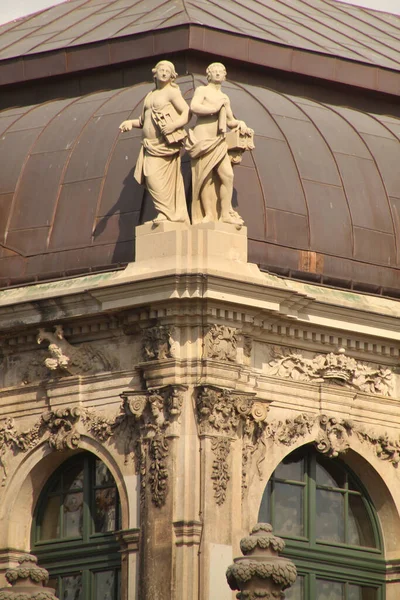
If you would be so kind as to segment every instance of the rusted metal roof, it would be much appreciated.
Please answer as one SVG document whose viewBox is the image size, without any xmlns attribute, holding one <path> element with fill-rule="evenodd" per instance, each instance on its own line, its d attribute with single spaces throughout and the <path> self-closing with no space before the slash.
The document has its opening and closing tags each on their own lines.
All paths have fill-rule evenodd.
<svg viewBox="0 0 400 600">
<path fill-rule="evenodd" d="M 186 24 L 196 24 L 281 45 L 396 70 L 400 70 L 400 17 L 331 0 L 227 0 L 69 0 L 57 6 L 0 27 L 0 61 L 20 56 L 26 56 L 154 31 Z"/>
<path fill-rule="evenodd" d="M 364 112 L 338 104 L 325 103 L 257 86 L 230 82 L 225 84 L 235 112 L 256 130 L 256 149 L 246 154 L 242 164 L 235 167 L 235 201 L 249 228 L 249 260 L 278 272 L 321 279 L 328 283 L 354 284 L 361 289 L 400 294 L 400 118 Z M 0 112 L 0 285 L 7 285 L 111 267 L 134 260 L 134 226 L 152 217 L 152 204 L 133 179 L 133 169 L 140 146 L 140 129 L 119 135 L 118 124 L 132 115 L 137 116 L 144 97 L 153 84 L 144 83 L 132 87 L 108 91 Z M 188 101 L 195 87 L 204 82 L 204 78 L 187 76 L 178 81 Z M 188 158 L 184 155 L 183 164 L 188 190 L 190 171 Z"/>
</svg>

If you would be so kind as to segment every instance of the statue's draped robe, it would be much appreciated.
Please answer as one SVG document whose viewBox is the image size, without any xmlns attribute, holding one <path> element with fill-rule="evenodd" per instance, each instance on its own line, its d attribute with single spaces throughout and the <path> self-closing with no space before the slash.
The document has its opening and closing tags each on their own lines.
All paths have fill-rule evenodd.
<svg viewBox="0 0 400 600">
<path fill-rule="evenodd" d="M 165 216 L 167 220 L 189 222 L 183 179 L 181 171 L 180 144 L 167 144 L 164 137 L 161 135 L 155 139 L 146 138 L 142 140 L 142 146 L 137 161 L 134 176 L 138 183 L 146 186 L 153 199 L 156 210 Z"/>
<path fill-rule="evenodd" d="M 185 147 L 191 158 L 192 182 L 192 223 L 195 224 L 201 222 L 204 216 L 204 212 L 201 201 L 201 193 L 204 185 L 210 186 L 214 198 L 212 203 L 213 217 L 213 221 L 218 221 L 220 217 L 219 194 L 219 178 L 213 177 L 213 171 L 228 153 L 228 148 L 225 140 L 226 120 L 226 114 L 224 109 L 219 112 L 218 125 L 219 135 L 212 138 L 197 140 L 193 131 L 194 130 L 190 130 L 186 142 Z"/>
</svg>

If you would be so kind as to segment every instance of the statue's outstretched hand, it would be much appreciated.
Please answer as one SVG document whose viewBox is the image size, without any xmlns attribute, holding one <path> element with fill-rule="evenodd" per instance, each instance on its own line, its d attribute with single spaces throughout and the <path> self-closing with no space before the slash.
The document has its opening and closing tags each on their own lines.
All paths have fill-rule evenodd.
<svg viewBox="0 0 400 600">
<path fill-rule="evenodd" d="M 119 128 L 121 132 L 130 131 L 133 127 L 133 121 L 131 120 L 126 120 L 120 124 Z"/>
</svg>

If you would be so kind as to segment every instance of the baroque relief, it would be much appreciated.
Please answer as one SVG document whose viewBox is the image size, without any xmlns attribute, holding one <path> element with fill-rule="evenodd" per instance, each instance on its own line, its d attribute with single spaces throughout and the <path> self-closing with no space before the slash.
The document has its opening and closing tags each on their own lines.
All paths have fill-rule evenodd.
<svg viewBox="0 0 400 600">
<path fill-rule="evenodd" d="M 266 419 L 269 408 L 267 404 L 255 400 L 253 396 L 234 392 L 213 386 L 202 386 L 197 389 L 196 402 L 196 407 L 199 435 L 212 437 L 211 448 L 214 454 L 214 460 L 212 466 L 212 474 L 214 494 L 217 504 L 221 504 L 225 501 L 227 486 L 230 479 L 228 460 L 232 441 L 241 433 L 243 441 L 242 450 L 242 488 L 247 487 L 248 472 L 252 455 L 258 453 L 261 444 L 263 448 L 257 460 L 257 468 L 260 472 L 260 466 L 264 458 L 265 443 L 262 438 L 262 434 L 266 426 Z"/>
<path fill-rule="evenodd" d="M 223 361 L 235 362 L 237 358 L 237 353 L 238 331 L 236 328 L 214 324 L 207 333 L 205 337 L 205 349 L 206 357 Z"/>
<path fill-rule="evenodd" d="M 96 349 L 90 344 L 83 344 L 78 347 L 73 346 L 65 339 L 62 326 L 56 325 L 53 332 L 49 332 L 41 328 L 37 337 L 37 343 L 40 344 L 45 341 L 49 342 L 48 350 L 51 355 L 44 360 L 44 365 L 55 374 L 64 375 L 77 375 L 92 374 L 101 371 L 113 371 L 117 366 L 113 360 L 110 360 L 104 352 Z"/>
<path fill-rule="evenodd" d="M 174 328 L 167 326 L 158 325 L 153 327 L 143 330 L 142 337 L 142 353 L 144 361 L 163 360 L 174 357 L 174 343 L 172 338 L 174 330 Z"/>
<path fill-rule="evenodd" d="M 319 354 L 311 358 L 304 357 L 301 353 L 290 350 L 286 352 L 275 352 L 275 358 L 269 362 L 266 374 L 303 382 L 330 382 L 348 387 L 354 388 L 367 393 L 388 396 L 393 395 L 393 374 L 390 369 L 382 366 L 374 367 L 358 361 L 346 355 L 344 349 L 340 348 L 337 353 Z"/>
<path fill-rule="evenodd" d="M 314 444 L 317 450 L 331 458 L 334 458 L 346 452 L 350 447 L 351 436 L 356 436 L 360 441 L 368 443 L 374 450 L 378 458 L 389 461 L 396 469 L 400 462 L 400 439 L 393 440 L 386 434 L 377 434 L 348 419 L 339 419 L 333 416 L 321 415 L 314 415 L 303 413 L 293 418 L 289 418 L 284 421 L 269 422 L 264 433 L 266 439 L 270 439 L 276 443 L 290 446 L 303 437 L 307 436 L 317 427 L 317 432 Z"/>
</svg>

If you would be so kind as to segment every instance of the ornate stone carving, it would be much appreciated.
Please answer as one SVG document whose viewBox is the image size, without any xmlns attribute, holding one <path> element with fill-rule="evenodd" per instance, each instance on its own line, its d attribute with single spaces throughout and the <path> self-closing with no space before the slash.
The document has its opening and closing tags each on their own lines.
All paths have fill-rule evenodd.
<svg viewBox="0 0 400 600">
<path fill-rule="evenodd" d="M 238 337 L 236 328 L 219 325 L 214 324 L 205 336 L 205 343 L 206 355 L 207 357 L 223 361 L 228 361 L 235 362 L 237 358 L 237 339 Z"/>
<path fill-rule="evenodd" d="M 253 139 L 253 130 L 249 129 L 243 121 L 239 121 L 234 117 L 228 96 L 221 91 L 221 85 L 226 77 L 226 68 L 220 63 L 212 63 L 207 69 L 208 84 L 197 88 L 190 106 L 192 113 L 196 115 L 197 119 L 194 129 L 189 131 L 186 148 L 192 160 L 192 220 L 194 224 L 201 222 L 218 221 L 234 224 L 239 227 L 243 224 L 243 220 L 237 212 L 232 208 L 233 176 L 232 163 L 240 162 L 240 154 L 246 150 L 254 148 Z M 232 130 L 232 135 L 226 135 L 226 127 Z"/>
<path fill-rule="evenodd" d="M 215 499 L 219 505 L 225 501 L 227 484 L 230 478 L 227 460 L 230 452 L 231 442 L 240 432 L 242 436 L 242 490 L 247 486 L 248 471 L 252 455 L 257 455 L 257 467 L 261 475 L 261 464 L 264 459 L 265 451 L 265 443 L 262 437 L 263 432 L 266 426 L 266 419 L 269 409 L 267 404 L 256 401 L 253 396 L 237 393 L 213 386 L 202 386 L 197 389 L 196 404 L 199 434 L 212 437 L 211 446 L 215 456 L 212 468 L 212 475 Z M 262 445 L 263 450 L 259 451 Z"/>
<path fill-rule="evenodd" d="M 156 87 L 145 98 L 140 119 L 125 120 L 119 127 L 122 132 L 137 128 L 142 129 L 142 145 L 136 165 L 134 176 L 139 184 L 145 185 L 153 199 L 155 208 L 158 214 L 154 222 L 158 222 L 166 220 L 189 223 L 183 180 L 180 167 L 180 149 L 183 141 L 186 137 L 186 132 L 182 129 L 189 119 L 189 108 L 182 95 L 178 86 L 174 82 L 177 76 L 174 65 L 169 61 L 163 60 L 158 62 L 152 72 L 154 77 Z"/>
<path fill-rule="evenodd" d="M 34 555 L 26 554 L 18 558 L 19 566 L 7 570 L 5 576 L 8 582 L 13 587 L 3 588 L 0 589 L 0 600 L 56 600 L 53 588 L 42 587 L 49 581 L 49 574 L 47 570 L 37 566 L 37 559 Z"/>
<path fill-rule="evenodd" d="M 354 434 L 360 441 L 366 442 L 373 448 L 378 458 L 386 460 L 397 468 L 400 462 L 400 439 L 392 440 L 387 433 L 380 434 L 367 430 L 351 420 L 343 419 L 325 415 L 313 415 L 302 413 L 294 418 L 281 421 L 270 422 L 265 430 L 265 437 L 271 439 L 275 442 L 289 446 L 293 444 L 300 438 L 310 434 L 316 428 L 315 446 L 318 451 L 330 457 L 336 457 L 350 449 L 350 439 Z"/>
<path fill-rule="evenodd" d="M 48 444 L 54 449 L 58 451 L 69 449 L 76 449 L 79 445 L 80 435 L 76 428 L 76 425 L 80 418 L 81 412 L 79 408 L 75 407 L 76 408 L 68 408 L 47 412 L 42 415 L 42 425 L 47 429 L 50 434 L 48 440 Z"/>
<path fill-rule="evenodd" d="M 177 426 L 182 411 L 184 386 L 168 386 L 159 390 L 154 390 L 146 393 L 140 392 L 125 392 L 122 396 L 124 400 L 124 411 L 132 421 L 131 432 L 131 438 L 135 452 L 137 470 L 141 477 L 141 502 L 145 503 L 147 486 L 149 486 L 153 503 L 158 507 L 164 506 L 168 491 L 168 456 L 170 448 L 170 439 L 177 436 Z"/>
<path fill-rule="evenodd" d="M 291 379 L 297 381 L 329 382 L 354 388 L 366 393 L 388 396 L 392 395 L 393 389 L 393 374 L 390 369 L 380 366 L 376 368 L 360 362 L 346 355 L 342 347 L 337 353 L 320 354 L 311 359 L 303 357 L 302 354 L 291 351 L 284 353 L 276 353 L 276 357 L 269 364 L 266 374 Z"/>
<path fill-rule="evenodd" d="M 78 347 L 72 346 L 64 337 L 62 325 L 55 325 L 54 332 L 48 332 L 41 328 L 37 337 L 38 345 L 44 341 L 49 341 L 48 349 L 50 353 L 51 357 L 45 359 L 44 364 L 50 370 L 60 374 L 78 375 L 95 373 L 101 371 L 112 371 L 116 366 L 113 362 L 108 359 L 105 353 L 94 348 L 89 344 L 83 344 Z"/>
<path fill-rule="evenodd" d="M 160 325 L 143 330 L 142 346 L 143 358 L 145 361 L 158 360 L 162 360 L 173 357 L 173 339 L 172 341 L 173 328 Z"/>
<path fill-rule="evenodd" d="M 213 481 L 214 496 L 217 504 L 220 505 L 225 501 L 227 486 L 230 479 L 228 460 L 230 452 L 231 440 L 226 438 L 216 437 L 211 440 L 211 447 L 215 457 L 212 466 L 212 471 L 211 478 Z"/>
<path fill-rule="evenodd" d="M 233 590 L 241 590 L 237 596 L 238 600 L 257 600 L 261 598 L 265 600 L 281 600 L 284 596 L 283 591 L 291 586 L 295 582 L 297 575 L 296 566 L 288 559 L 277 556 L 285 547 L 284 541 L 280 538 L 273 535 L 271 525 L 260 523 L 253 528 L 249 536 L 241 539 L 241 549 L 244 556 L 236 559 L 234 563 L 228 567 L 226 575 L 229 586 Z"/>
</svg>

